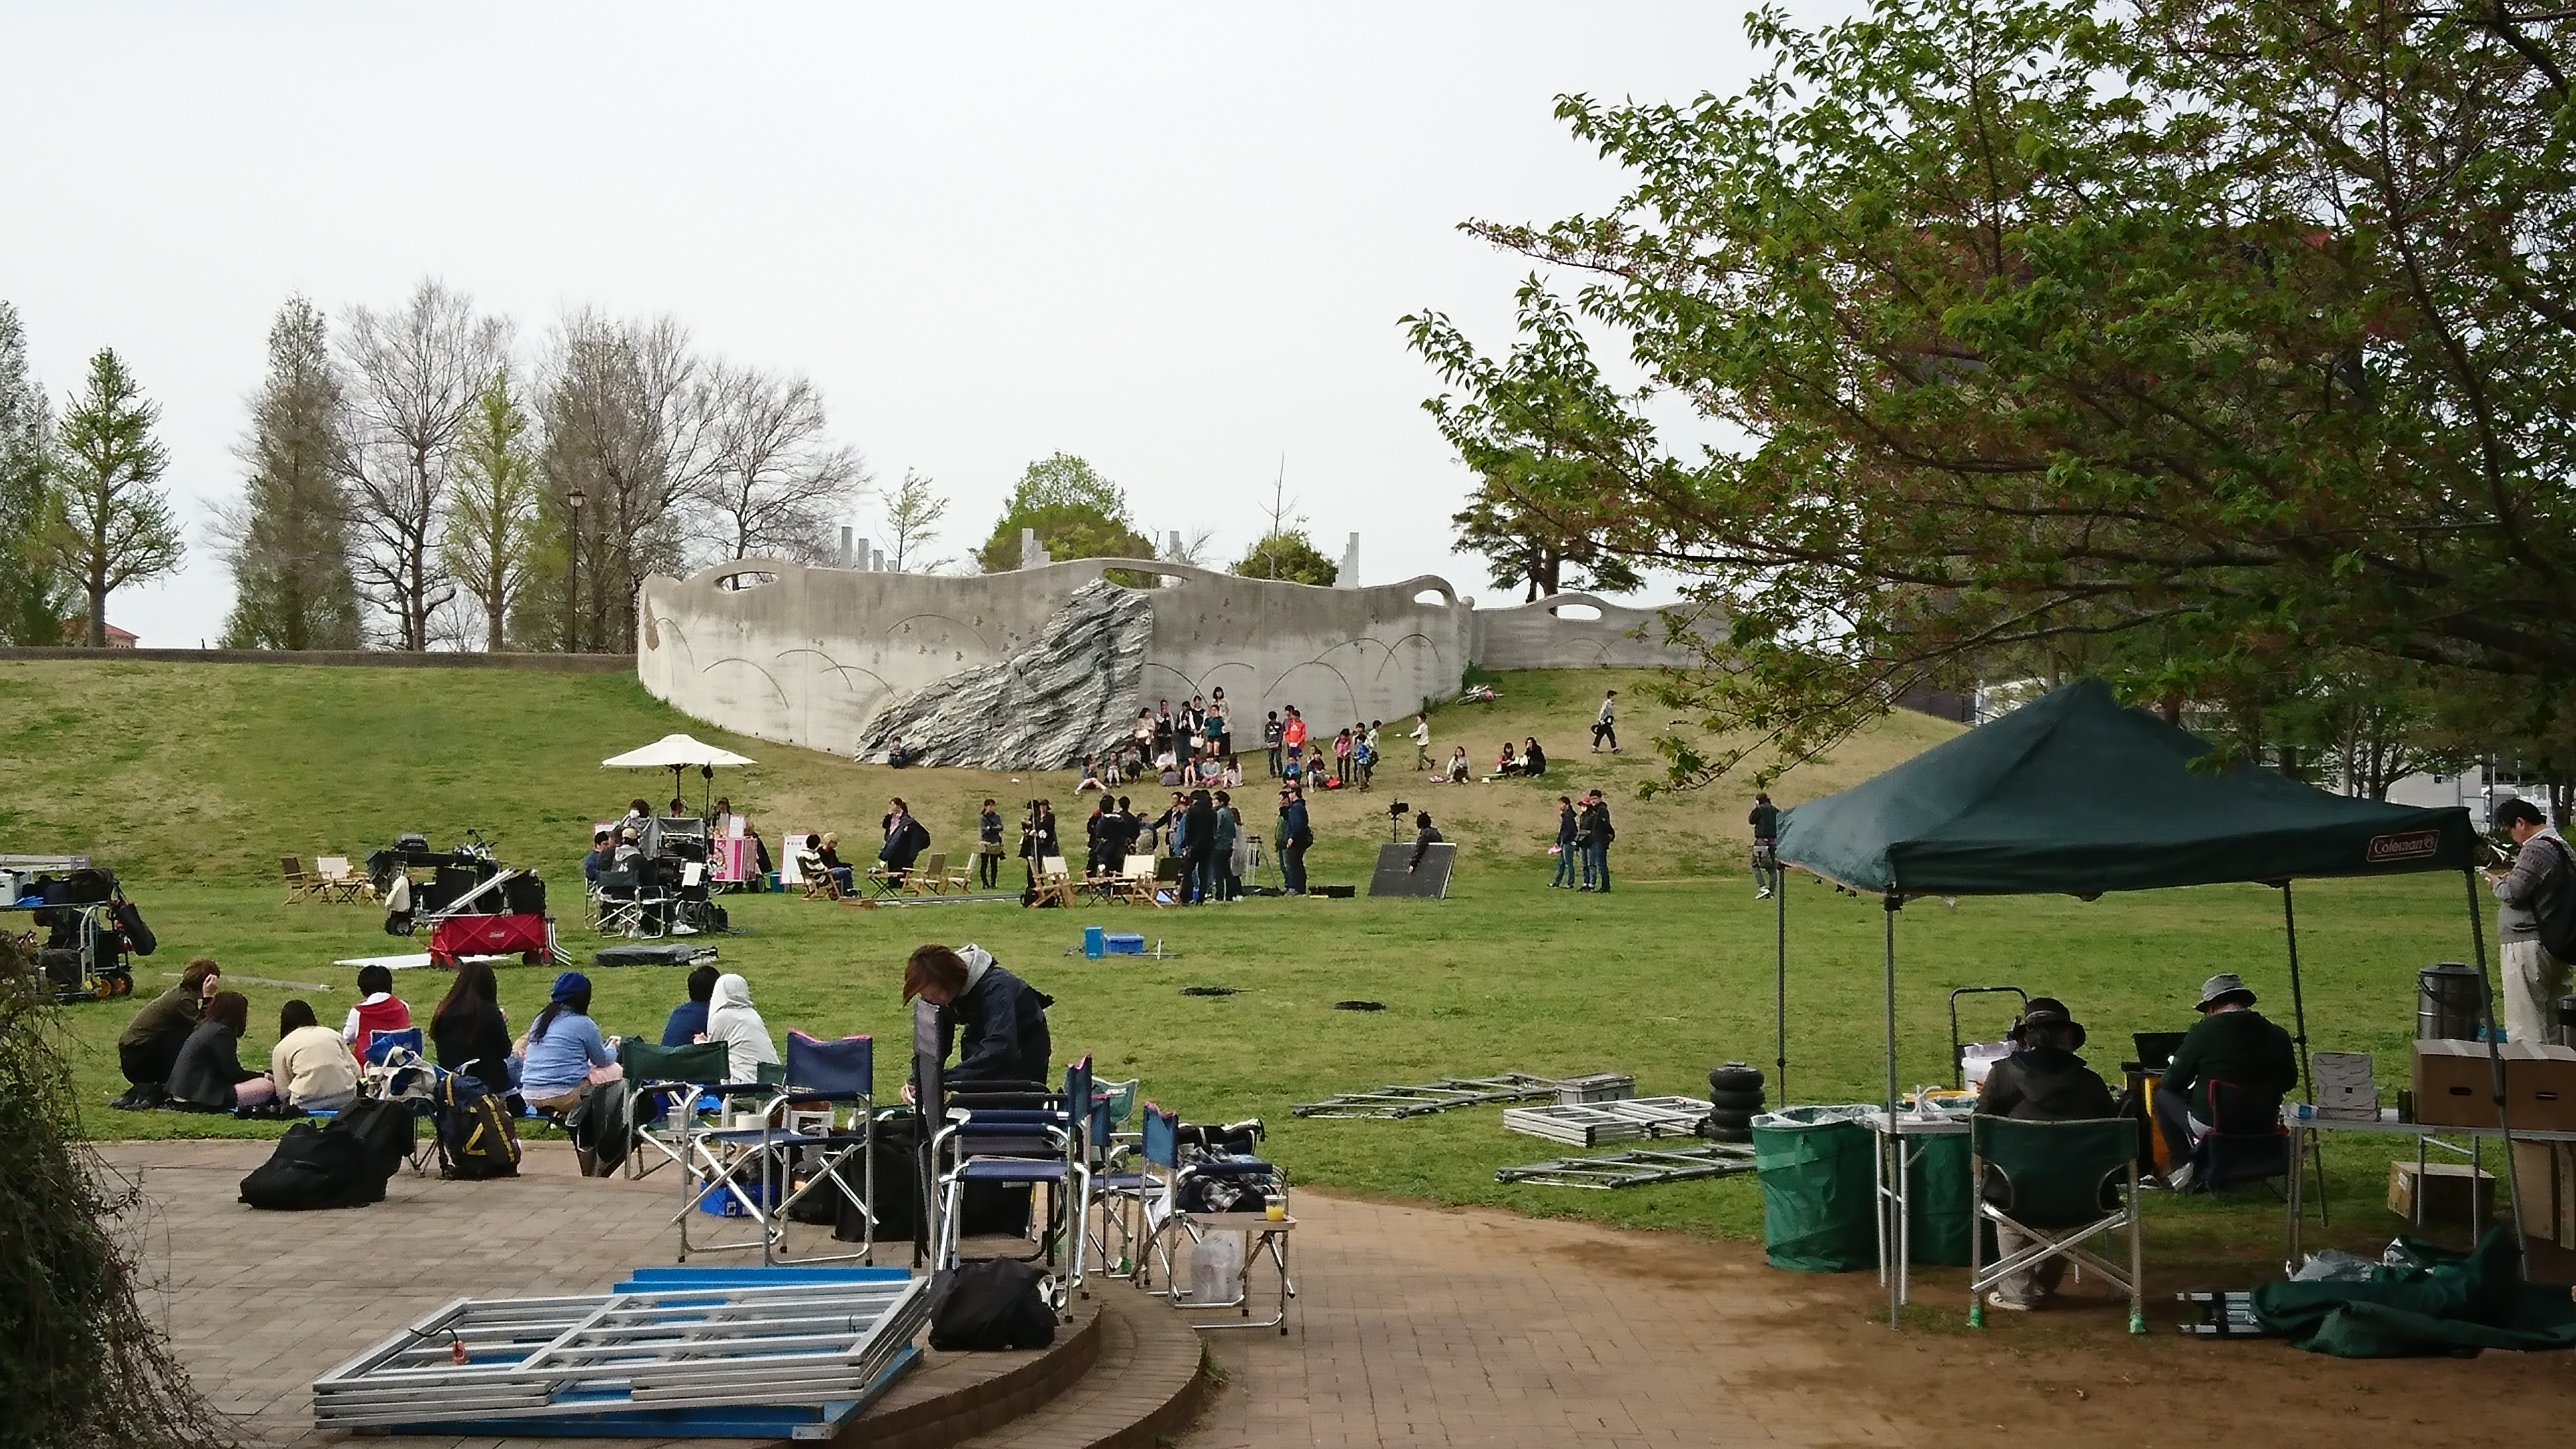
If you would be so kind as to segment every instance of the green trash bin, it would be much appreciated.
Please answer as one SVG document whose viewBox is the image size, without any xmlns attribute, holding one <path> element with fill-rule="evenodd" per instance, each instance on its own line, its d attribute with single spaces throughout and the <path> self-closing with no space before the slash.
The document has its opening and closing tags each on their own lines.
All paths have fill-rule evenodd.
<svg viewBox="0 0 2576 1449">
<path fill-rule="evenodd" d="M 1903 1138 L 1910 1161 L 1907 1189 L 1911 1263 L 1965 1267 L 1971 1262 L 1969 1232 L 1974 1221 L 1970 1173 L 1972 1158 L 1970 1137 L 1963 1134 Z"/>
<path fill-rule="evenodd" d="M 1840 1272 L 1874 1268 L 1878 1262 L 1872 1135 L 1858 1119 L 1867 1107 L 1796 1107 L 1756 1117 L 1750 1124 L 1765 1210 L 1766 1260 L 1775 1268 L 1804 1272 Z"/>
</svg>

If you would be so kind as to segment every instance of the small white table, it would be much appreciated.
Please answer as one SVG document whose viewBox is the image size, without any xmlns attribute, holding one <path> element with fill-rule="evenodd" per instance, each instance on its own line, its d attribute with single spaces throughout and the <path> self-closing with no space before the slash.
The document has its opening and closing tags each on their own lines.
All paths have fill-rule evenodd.
<svg viewBox="0 0 2576 1449">
<path fill-rule="evenodd" d="M 2440 1148 L 2468 1159 L 2474 1173 L 2479 1165 L 2482 1142 L 2506 1138 L 2501 1128 L 2398 1122 L 2392 1110 L 2384 1109 L 2377 1120 L 2301 1116 L 2298 1104 L 2283 1104 L 2280 1122 L 2291 1138 L 2293 1164 L 2301 1164 L 2290 1173 L 2287 1193 L 2288 1253 L 2286 1272 L 2295 1273 L 2301 1263 L 2304 1191 L 2303 1155 L 2323 1132 L 2415 1138 L 2418 1173 L 2414 1222 L 2423 1224 L 2423 1169 L 2429 1148 Z M 2516 1143 L 2576 1144 L 2576 1132 L 2515 1129 L 2510 1138 Z M 2324 1185 L 2320 1155 L 2318 1190 L 2322 1198 Z M 2473 1176 L 2470 1197 L 2473 1208 L 2477 1197 Z"/>
<path fill-rule="evenodd" d="M 1943 1112 L 1928 1114 L 1901 1109 L 1892 1121 L 1883 1106 L 1858 1119 L 1875 1135 L 1874 1180 L 1881 1281 L 1889 1286 L 1891 1323 L 1909 1300 L 1911 1253 L 1909 1170 L 1923 1149 L 1906 1147 L 1907 1139 L 1964 1136 L 1970 1132 L 1970 1114 Z"/>
</svg>

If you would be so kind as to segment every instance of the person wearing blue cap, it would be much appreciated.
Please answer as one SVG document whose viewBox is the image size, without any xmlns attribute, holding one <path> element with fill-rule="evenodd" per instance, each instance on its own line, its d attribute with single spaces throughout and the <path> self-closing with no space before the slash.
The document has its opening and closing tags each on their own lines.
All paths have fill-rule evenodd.
<svg viewBox="0 0 2576 1449">
<path fill-rule="evenodd" d="M 618 1074 L 616 1055 L 589 1014 L 593 984 L 581 971 L 565 971 L 556 978 L 549 1003 L 534 1020 L 522 1045 L 521 1093 L 525 1101 L 541 1112 L 566 1110 L 576 1103 L 585 1087 L 596 1081 L 615 1080 Z"/>
</svg>

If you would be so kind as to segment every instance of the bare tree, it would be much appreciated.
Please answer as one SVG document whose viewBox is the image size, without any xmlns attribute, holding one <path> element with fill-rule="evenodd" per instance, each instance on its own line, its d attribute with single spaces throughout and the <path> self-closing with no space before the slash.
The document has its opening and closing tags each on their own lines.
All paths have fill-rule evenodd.
<svg viewBox="0 0 2576 1449">
<path fill-rule="evenodd" d="M 540 410 L 547 430 L 543 461 L 552 512 L 570 518 L 578 532 L 570 552 L 579 562 L 581 598 L 566 601 L 571 615 L 568 637 L 631 652 L 635 638 L 634 602 L 644 576 L 681 567 L 691 518 L 722 452 L 714 380 L 680 323 L 667 317 L 627 323 L 586 310 L 569 315 L 556 331 Z M 586 501 L 581 511 L 563 509 L 576 489 Z"/>
<path fill-rule="evenodd" d="M 340 468 L 351 513 L 354 574 L 361 593 L 393 618 L 396 648 L 425 650 L 433 636 L 435 618 L 458 592 L 439 545 L 444 506 L 458 444 L 480 393 L 506 356 L 510 331 L 503 320 L 476 314 L 469 298 L 430 278 L 400 307 L 382 313 L 361 306 L 349 309 L 340 344 L 348 381 L 349 444 Z"/>
<path fill-rule="evenodd" d="M 695 493 L 717 535 L 713 541 L 721 557 L 778 556 L 816 564 L 832 557 L 832 528 L 869 481 L 856 450 L 828 442 L 823 399 L 808 379 L 747 368 L 718 367 L 714 373 L 715 454 Z"/>
<path fill-rule="evenodd" d="M 934 491 L 933 480 L 907 469 L 900 484 L 884 499 L 884 529 L 893 548 L 894 572 L 936 573 L 955 561 L 951 557 L 924 561 L 919 556 L 938 533 L 938 526 L 948 510 L 949 500 Z"/>
</svg>

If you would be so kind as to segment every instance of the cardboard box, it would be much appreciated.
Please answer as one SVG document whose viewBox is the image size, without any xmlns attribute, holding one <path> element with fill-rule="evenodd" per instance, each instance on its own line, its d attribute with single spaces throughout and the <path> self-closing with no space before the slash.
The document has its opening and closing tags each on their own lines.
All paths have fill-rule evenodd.
<svg viewBox="0 0 2576 1449">
<path fill-rule="evenodd" d="M 2470 1222 L 2482 1231 L 2496 1204 L 2496 1177 L 2482 1170 L 2474 1172 L 2474 1206 L 2472 1202 L 2472 1167 L 2464 1163 L 2425 1163 L 2421 1180 L 2417 1176 L 2417 1164 L 2409 1159 L 2389 1163 L 2387 1205 L 2390 1213 L 2415 1221 L 2419 1195 L 2422 1203 L 2421 1223 L 2433 1227 L 2450 1227 Z"/>
<path fill-rule="evenodd" d="M 2576 1131 L 2576 1048 L 2542 1043 L 2508 1043 L 2504 1049 L 2511 1126 L 2517 1129 L 2559 1132 Z"/>
<path fill-rule="evenodd" d="M 2487 1044 L 2453 1039 L 2425 1039 L 2414 1042 L 2412 1079 L 2417 1123 L 2426 1125 L 2493 1128 L 2498 1123 Z"/>
<path fill-rule="evenodd" d="M 2435 1038 L 2414 1043 L 2413 1077 L 2417 1122 L 2427 1125 L 2493 1128 L 2498 1125 L 2488 1048 L 2485 1043 Z M 2576 1131 L 2576 1048 L 2538 1043 L 2507 1043 L 2500 1048 L 2512 1124 L 2518 1130 Z"/>
</svg>

